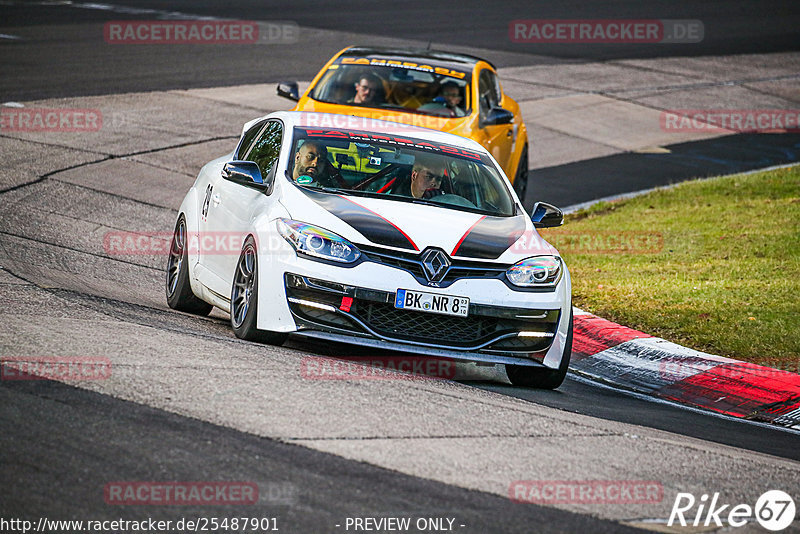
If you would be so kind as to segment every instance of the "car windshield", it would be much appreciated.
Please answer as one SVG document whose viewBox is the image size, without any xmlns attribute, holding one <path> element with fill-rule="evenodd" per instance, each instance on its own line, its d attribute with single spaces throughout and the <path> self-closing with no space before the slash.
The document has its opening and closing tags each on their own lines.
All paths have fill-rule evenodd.
<svg viewBox="0 0 800 534">
<path fill-rule="evenodd" d="M 310 94 L 312 99 L 328 103 L 363 106 L 371 108 L 400 110 L 408 112 L 445 117 L 461 117 L 469 114 L 472 100 L 470 93 L 470 75 L 468 71 L 429 63 L 381 58 L 372 58 L 342 56 L 330 65 Z"/>
<path fill-rule="evenodd" d="M 294 131 L 292 159 L 286 174 L 296 185 L 349 195 L 358 195 L 403 202 L 427 203 L 451 209 L 480 213 L 495 216 L 511 216 L 515 214 L 515 204 L 505 183 L 505 179 L 485 154 L 454 146 L 414 139 L 404 135 L 378 134 L 353 130 L 296 127 Z"/>
</svg>

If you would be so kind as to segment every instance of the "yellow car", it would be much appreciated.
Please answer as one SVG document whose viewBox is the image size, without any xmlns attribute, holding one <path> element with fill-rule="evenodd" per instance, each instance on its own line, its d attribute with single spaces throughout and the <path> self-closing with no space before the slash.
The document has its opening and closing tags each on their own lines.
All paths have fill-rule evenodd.
<svg viewBox="0 0 800 534">
<path fill-rule="evenodd" d="M 503 92 L 494 66 L 487 61 L 473 56 L 429 50 L 407 50 L 383 48 L 351 47 L 338 52 L 317 74 L 304 94 L 300 97 L 297 82 L 284 82 L 278 85 L 278 95 L 297 101 L 294 111 L 312 111 L 386 120 L 436 129 L 473 139 L 485 147 L 502 167 L 520 198 L 524 201 L 528 176 L 528 153 L 527 132 L 517 103 Z M 344 127 L 346 125 L 319 125 Z"/>
</svg>

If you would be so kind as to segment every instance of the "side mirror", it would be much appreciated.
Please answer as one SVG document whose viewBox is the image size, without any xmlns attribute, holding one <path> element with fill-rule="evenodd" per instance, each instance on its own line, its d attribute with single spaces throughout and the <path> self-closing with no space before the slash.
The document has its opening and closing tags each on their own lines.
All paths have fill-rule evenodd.
<svg viewBox="0 0 800 534">
<path fill-rule="evenodd" d="M 512 123 L 514 117 L 513 113 L 501 107 L 496 107 L 488 110 L 485 115 L 481 118 L 480 125 L 481 128 L 492 125 L 500 125 Z"/>
<path fill-rule="evenodd" d="M 297 82 L 291 81 L 293 82 L 280 82 L 277 86 L 277 95 L 294 101 L 299 101 L 299 88 Z"/>
<path fill-rule="evenodd" d="M 531 219 L 534 224 L 534 227 L 539 228 L 557 227 L 563 225 L 563 212 L 558 208 L 550 204 L 542 202 L 537 202 L 534 206 L 532 212 Z"/>
<path fill-rule="evenodd" d="M 268 175 L 268 181 L 265 181 L 259 168 L 255 162 L 247 161 L 232 161 L 224 164 L 221 174 L 223 178 L 238 184 L 259 189 L 266 190 L 270 188 L 271 184 Z M 274 173 L 270 173 L 270 175 L 274 181 Z"/>
</svg>

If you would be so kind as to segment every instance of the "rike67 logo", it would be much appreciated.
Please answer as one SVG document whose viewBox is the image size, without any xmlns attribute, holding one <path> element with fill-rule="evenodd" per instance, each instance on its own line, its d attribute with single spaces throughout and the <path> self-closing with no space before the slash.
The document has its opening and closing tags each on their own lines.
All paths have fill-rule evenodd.
<svg viewBox="0 0 800 534">
<path fill-rule="evenodd" d="M 719 493 L 714 493 L 709 503 L 709 495 L 703 494 L 698 501 L 691 493 L 678 493 L 674 502 L 670 515 L 667 526 L 679 525 L 683 527 L 709 527 L 712 523 L 717 527 L 723 527 L 723 522 L 732 527 L 740 527 L 746 525 L 753 517 L 764 528 L 771 531 L 781 531 L 791 525 L 795 518 L 796 510 L 794 501 L 790 495 L 780 490 L 769 490 L 762 494 L 757 500 L 754 508 L 747 504 L 738 504 L 734 506 L 722 503 L 719 498 Z"/>
</svg>

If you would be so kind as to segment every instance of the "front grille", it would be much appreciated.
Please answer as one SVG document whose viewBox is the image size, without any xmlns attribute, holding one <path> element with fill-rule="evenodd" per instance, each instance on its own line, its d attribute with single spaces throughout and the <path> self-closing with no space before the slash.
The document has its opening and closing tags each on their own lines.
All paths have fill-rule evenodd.
<svg viewBox="0 0 800 534">
<path fill-rule="evenodd" d="M 421 262 L 421 257 L 424 252 L 412 253 L 388 250 L 377 247 L 361 245 L 359 243 L 358 247 L 369 260 L 410 272 L 421 284 L 426 285 L 428 281 Z M 502 278 L 509 266 L 494 264 L 488 265 L 484 263 L 450 258 L 451 265 L 443 278 L 439 281 L 440 287 L 446 287 L 456 280 L 464 278 L 495 279 Z"/>
<path fill-rule="evenodd" d="M 425 277 L 422 265 L 419 259 L 419 253 L 408 253 L 393 251 L 385 251 L 376 247 L 368 247 L 361 245 L 357 245 L 360 250 L 366 253 L 367 258 L 372 261 L 411 272 L 416 278 L 425 280 Z"/>
<path fill-rule="evenodd" d="M 461 278 L 472 278 L 491 279 L 502 278 L 508 268 L 502 268 L 464 267 L 460 267 L 453 265 L 447 272 L 443 279 L 443 282 L 451 282 Z"/>
<path fill-rule="evenodd" d="M 392 304 L 359 301 L 353 309 L 353 314 L 377 332 L 388 337 L 432 343 L 431 342 L 453 344 L 464 346 L 473 345 L 478 341 L 492 336 L 498 329 L 499 318 L 483 316 L 456 317 L 394 308 Z"/>
<path fill-rule="evenodd" d="M 393 293 L 326 282 L 286 273 L 286 290 L 290 308 L 303 328 L 327 327 L 331 331 L 346 331 L 363 336 L 376 336 L 398 340 L 465 349 L 481 346 L 487 351 L 538 352 L 545 350 L 551 345 L 559 320 L 559 310 L 529 310 L 471 304 L 467 318 L 395 308 Z M 517 337 L 518 332 L 540 332 L 544 337 Z M 348 311 L 342 309 L 343 297 L 353 298 Z M 308 303 L 316 303 L 327 309 L 312 306 Z"/>
</svg>

